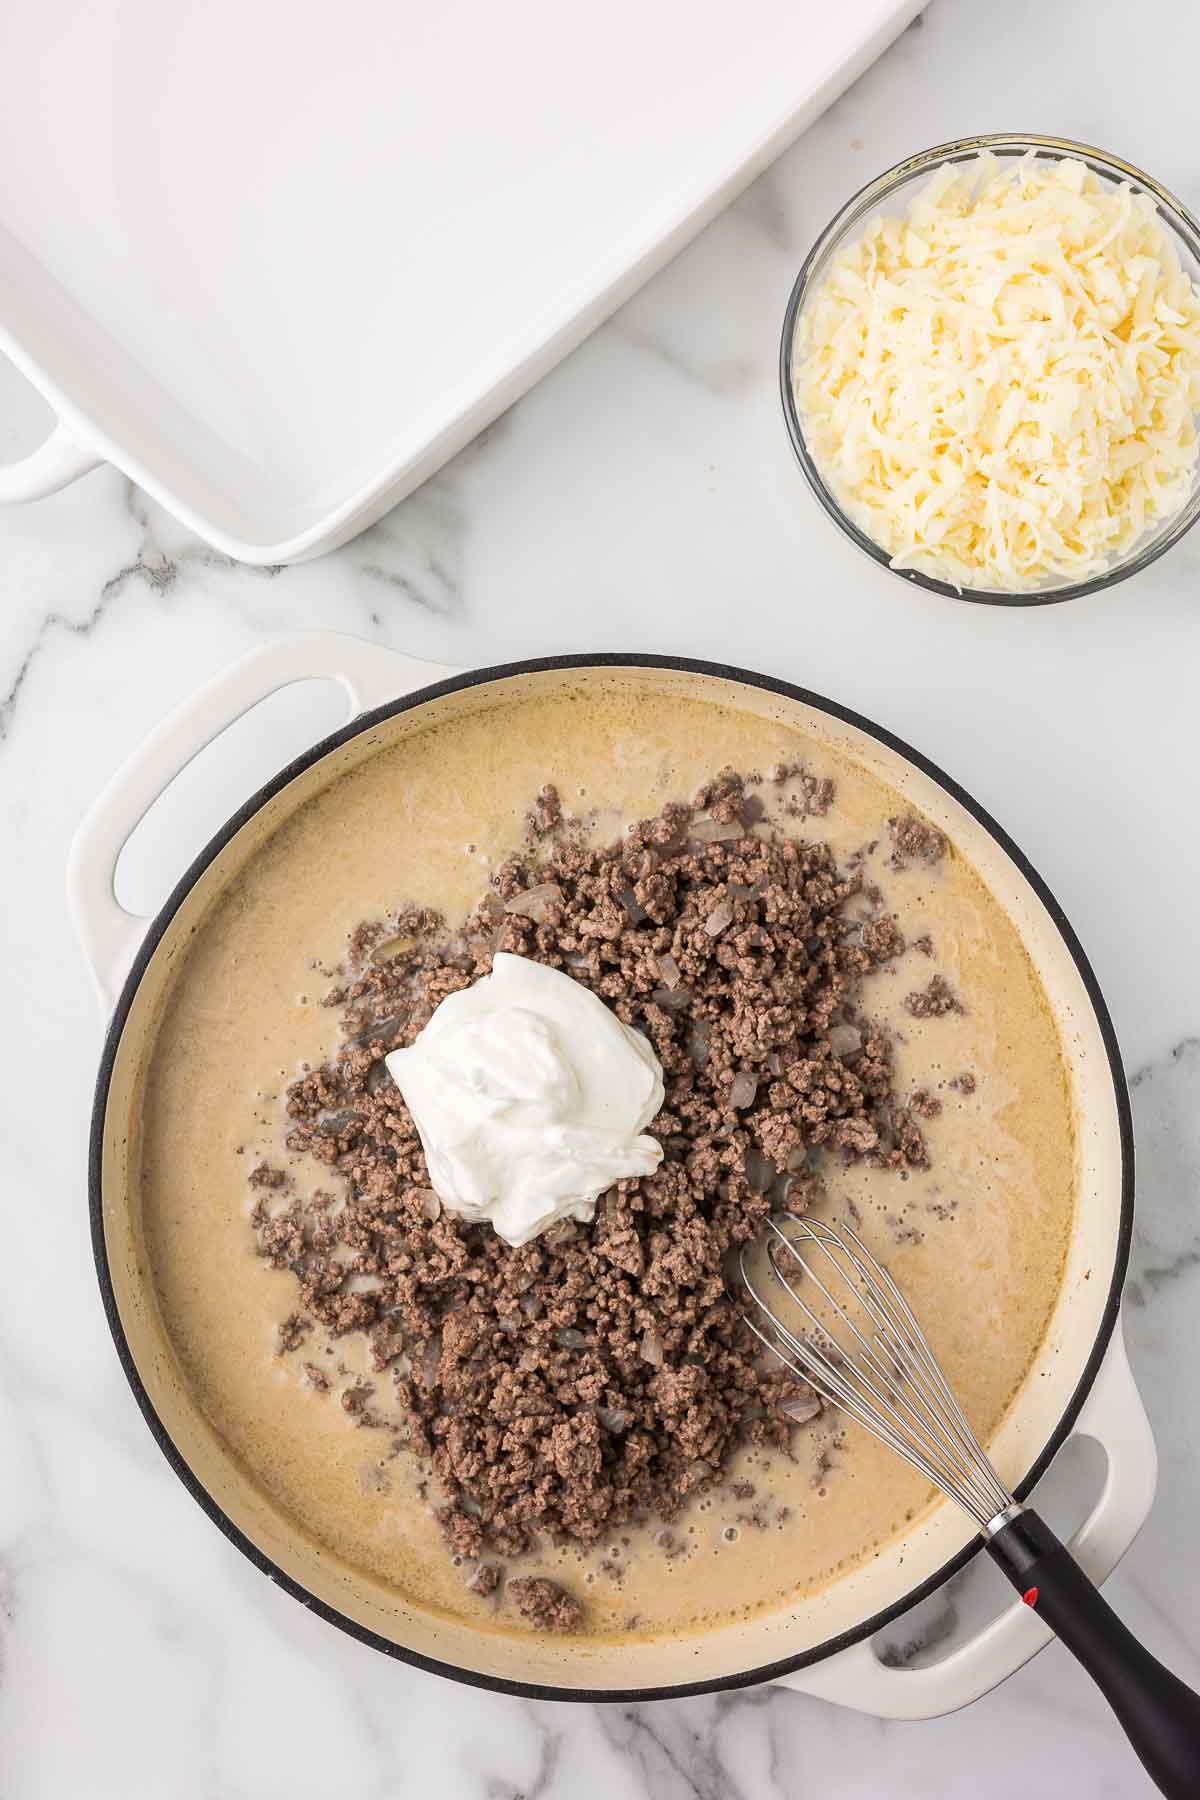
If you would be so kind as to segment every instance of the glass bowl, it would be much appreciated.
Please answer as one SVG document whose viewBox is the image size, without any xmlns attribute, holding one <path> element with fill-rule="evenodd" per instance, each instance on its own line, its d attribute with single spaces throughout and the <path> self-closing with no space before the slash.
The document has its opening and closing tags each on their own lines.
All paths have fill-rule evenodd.
<svg viewBox="0 0 1200 1800">
<path fill-rule="evenodd" d="M 906 159 L 865 186 L 846 203 L 819 237 L 796 278 L 785 310 L 780 355 L 780 386 L 785 422 L 798 462 L 818 502 L 847 537 L 872 560 L 906 582 L 952 598 L 993 605 L 1032 606 L 1054 603 L 1098 592 L 1146 568 L 1182 538 L 1200 515 L 1200 475 L 1194 479 L 1191 494 L 1182 509 L 1153 526 L 1106 570 L 1083 581 L 1062 581 L 1020 591 L 957 587 L 917 570 L 892 569 L 888 554 L 850 519 L 822 476 L 807 445 L 793 390 L 792 373 L 794 336 L 805 305 L 818 286 L 833 256 L 873 214 L 903 212 L 915 193 L 942 165 L 966 162 L 986 151 L 1000 159 L 1033 155 L 1047 160 L 1075 157 L 1107 184 L 1127 183 L 1150 198 L 1176 246 L 1183 268 L 1200 282 L 1200 224 L 1179 200 L 1140 169 L 1093 147 L 1064 139 L 1042 135 L 988 134 L 943 144 Z"/>
</svg>

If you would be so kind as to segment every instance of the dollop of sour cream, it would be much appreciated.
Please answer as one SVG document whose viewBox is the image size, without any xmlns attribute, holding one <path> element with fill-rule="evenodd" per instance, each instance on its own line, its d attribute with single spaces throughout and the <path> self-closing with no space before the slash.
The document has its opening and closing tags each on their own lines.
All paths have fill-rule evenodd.
<svg viewBox="0 0 1200 1800">
<path fill-rule="evenodd" d="M 662 1147 L 644 1129 L 663 1104 L 662 1069 L 646 1038 L 623 1024 L 598 997 L 568 975 L 521 956 L 497 953 L 491 974 L 442 1001 L 412 1046 L 389 1053 L 385 1062 L 416 1123 L 434 1189 L 448 1211 L 468 1221 L 488 1220 L 510 1246 L 522 1245 L 564 1217 L 590 1221 L 598 1197 L 620 1179 L 651 1174 L 661 1161 Z"/>
</svg>

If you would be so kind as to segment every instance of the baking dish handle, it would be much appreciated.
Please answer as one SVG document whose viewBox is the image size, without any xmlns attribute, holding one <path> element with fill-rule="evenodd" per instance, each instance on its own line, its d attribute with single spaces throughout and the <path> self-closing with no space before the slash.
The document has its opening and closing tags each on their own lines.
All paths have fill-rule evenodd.
<svg viewBox="0 0 1200 1800">
<path fill-rule="evenodd" d="M 156 727 L 120 768 L 78 827 L 68 857 L 67 898 L 76 931 L 106 1010 L 110 1010 L 150 920 L 127 911 L 115 898 L 114 879 L 120 853 L 135 827 L 182 769 L 224 730 L 270 695 L 296 682 L 312 679 L 335 679 L 346 690 L 352 716 L 453 674 L 454 670 L 340 634 L 312 632 L 270 642 L 254 650 L 213 679 Z"/>
<path fill-rule="evenodd" d="M 51 433 L 36 450 L 16 462 L 0 465 L 0 503 L 29 501 L 45 497 L 59 491 L 102 464 L 105 458 L 79 444 L 62 423 L 57 423 Z"/>
<path fill-rule="evenodd" d="M 906 1670 L 883 1665 L 869 1639 L 778 1681 L 779 1685 L 884 1718 L 913 1719 L 936 1717 L 957 1710 L 999 1685 L 1051 1641 L 1053 1634 L 1029 1605 L 1016 1601 L 966 1644 L 931 1666 Z M 1072 1434 L 1092 1438 L 1102 1446 L 1108 1461 L 1104 1487 L 1094 1509 L 1069 1545 L 1082 1569 L 1098 1584 L 1110 1574 L 1130 1546 L 1148 1515 L 1156 1486 L 1157 1460 L 1153 1434 L 1130 1368 L 1119 1318 L 1103 1362 Z"/>
</svg>

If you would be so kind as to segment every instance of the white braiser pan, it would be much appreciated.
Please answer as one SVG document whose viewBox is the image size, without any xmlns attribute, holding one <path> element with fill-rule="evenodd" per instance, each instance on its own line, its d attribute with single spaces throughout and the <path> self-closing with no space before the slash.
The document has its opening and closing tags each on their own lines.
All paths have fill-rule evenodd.
<svg viewBox="0 0 1200 1800">
<path fill-rule="evenodd" d="M 612 682 L 699 696 L 815 731 L 880 775 L 941 826 L 974 864 L 1014 920 L 1046 990 L 1060 1029 L 1079 1127 L 1079 1196 L 1062 1285 L 1044 1344 L 992 1447 L 1001 1474 L 1022 1498 L 1072 1433 L 1098 1440 L 1109 1465 L 1102 1495 L 1071 1547 L 1088 1574 L 1103 1581 L 1129 1546 L 1149 1511 L 1155 1484 L 1155 1445 L 1123 1349 L 1118 1308 L 1133 1219 L 1132 1133 L 1125 1083 L 1110 1019 L 1083 952 L 1050 892 L 1000 827 L 946 775 L 890 734 L 827 700 L 766 676 L 673 658 L 610 656 L 560 658 L 458 674 L 346 637 L 312 633 L 265 645 L 204 688 L 147 739 L 97 802 L 77 834 L 70 858 L 69 895 L 76 926 L 111 1019 L 98 1081 L 91 1138 L 90 1185 L 96 1265 L 115 1344 L 137 1401 L 170 1464 L 211 1518 L 257 1567 L 322 1616 L 389 1655 L 468 1682 L 541 1698 L 627 1701 L 771 1681 L 883 1716 L 916 1718 L 951 1711 L 994 1687 L 1048 1642 L 1049 1631 L 1018 1601 L 971 1641 L 932 1667 L 904 1671 L 882 1665 L 870 1641 L 881 1626 L 949 1577 L 978 1546 L 969 1525 L 949 1501 L 814 1597 L 748 1621 L 661 1641 L 587 1645 L 491 1633 L 408 1606 L 397 1593 L 319 1553 L 266 1501 L 201 1416 L 180 1375 L 144 1280 L 145 1262 L 130 1170 L 148 1035 L 172 967 L 213 897 L 281 820 L 342 772 L 406 734 L 508 696 Z M 182 767 L 236 718 L 283 686 L 309 678 L 338 678 L 352 703 L 351 722 L 298 759 L 244 805 L 196 860 L 152 923 L 124 912 L 113 895 L 116 860 L 134 826 Z"/>
</svg>

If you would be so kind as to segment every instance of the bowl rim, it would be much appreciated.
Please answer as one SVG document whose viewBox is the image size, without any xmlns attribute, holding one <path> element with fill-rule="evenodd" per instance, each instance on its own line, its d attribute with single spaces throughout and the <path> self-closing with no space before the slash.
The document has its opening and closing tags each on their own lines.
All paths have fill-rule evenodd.
<svg viewBox="0 0 1200 1800">
<path fill-rule="evenodd" d="M 988 152 L 1009 156 L 1032 153 L 1076 158 L 1109 180 L 1122 180 L 1149 194 L 1200 264 L 1200 221 L 1176 195 L 1135 164 L 1093 145 L 1048 134 L 1001 132 L 972 135 L 942 143 L 904 158 L 859 188 L 841 207 L 817 237 L 794 280 L 784 312 L 779 353 L 779 383 L 784 420 L 795 457 L 818 504 L 856 548 L 889 573 L 928 592 L 976 604 L 1022 608 L 1051 605 L 1103 592 L 1150 566 L 1182 539 L 1200 517 L 1200 480 L 1188 501 L 1140 550 L 1106 570 L 1085 580 L 1050 589 L 1026 591 L 961 588 L 917 569 L 894 569 L 886 552 L 849 518 L 820 474 L 806 444 L 791 378 L 792 351 L 797 323 L 815 277 L 844 233 L 914 176 Z"/>
<path fill-rule="evenodd" d="M 314 1594 L 273 1560 L 239 1527 L 191 1468 L 159 1416 L 126 1338 L 110 1266 L 104 1222 L 103 1186 L 108 1100 L 125 1026 L 144 975 L 182 905 L 208 867 L 265 805 L 326 756 L 388 720 L 452 693 L 529 674 L 632 669 L 691 674 L 740 684 L 819 711 L 864 733 L 924 773 L 965 809 L 1005 852 L 1047 913 L 1079 975 L 1104 1045 L 1118 1128 L 1120 1201 L 1111 1281 L 1090 1353 L 1052 1433 L 1013 1493 L 1023 1501 L 1068 1439 L 1100 1370 L 1116 1327 L 1131 1247 L 1134 1215 L 1134 1137 L 1128 1084 L 1112 1018 L 1087 955 L 1057 899 L 1024 853 L 991 814 L 933 760 L 875 721 L 806 687 L 729 664 L 673 655 L 607 652 L 524 659 L 457 673 L 368 709 L 303 752 L 247 799 L 194 858 L 146 929 L 108 1024 L 95 1085 L 88 1149 L 88 1200 L 93 1254 L 104 1313 L 128 1385 L 158 1447 L 192 1499 L 257 1570 L 316 1615 L 364 1644 L 414 1668 L 483 1689 L 521 1698 L 592 1704 L 628 1704 L 739 1690 L 798 1672 L 868 1639 L 932 1594 L 984 1549 L 978 1535 L 921 1583 L 857 1624 L 805 1650 L 756 1667 L 695 1681 L 621 1689 L 557 1686 L 487 1674 L 413 1650 L 354 1620 Z"/>
</svg>

